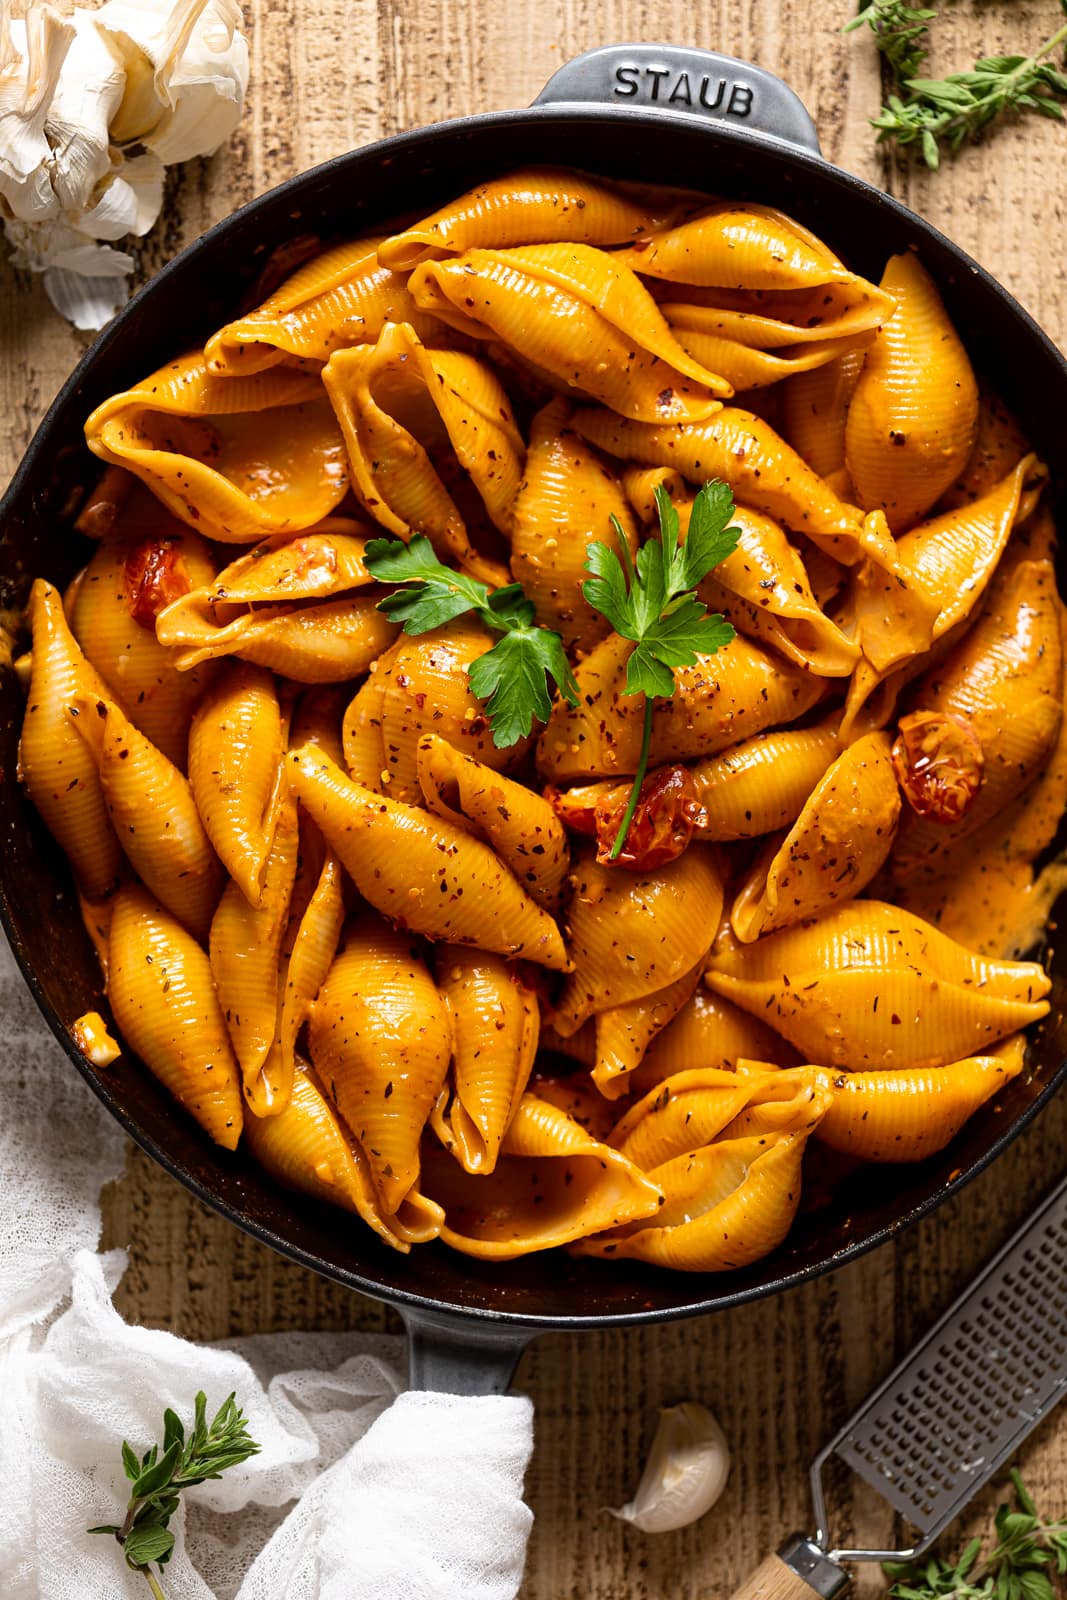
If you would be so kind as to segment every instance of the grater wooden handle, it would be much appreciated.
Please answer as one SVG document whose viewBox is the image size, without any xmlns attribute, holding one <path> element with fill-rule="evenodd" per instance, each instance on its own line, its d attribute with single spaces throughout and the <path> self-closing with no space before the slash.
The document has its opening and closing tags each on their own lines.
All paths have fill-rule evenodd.
<svg viewBox="0 0 1067 1600">
<path fill-rule="evenodd" d="M 768 1555 L 756 1570 L 735 1590 L 731 1600 L 834 1600 L 849 1588 L 850 1578 L 846 1571 L 830 1560 L 807 1539 L 798 1535 L 784 1545 L 780 1553 Z"/>
</svg>

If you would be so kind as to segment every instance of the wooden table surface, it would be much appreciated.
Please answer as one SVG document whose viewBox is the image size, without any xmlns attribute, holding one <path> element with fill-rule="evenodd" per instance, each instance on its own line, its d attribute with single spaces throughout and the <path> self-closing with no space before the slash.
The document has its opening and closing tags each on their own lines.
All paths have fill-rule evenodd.
<svg viewBox="0 0 1067 1600">
<path fill-rule="evenodd" d="M 1067 1101 L 1062 1097 L 1027 1135 L 957 1199 L 890 1247 L 777 1300 L 675 1327 L 542 1339 L 523 1360 L 517 1383 L 537 1404 L 537 1443 L 527 1487 L 536 1518 L 523 1594 L 529 1600 L 718 1600 L 785 1533 L 808 1525 L 807 1464 L 820 1443 L 928 1324 L 1064 1165 Z M 253 73 L 243 123 L 227 150 L 172 174 L 164 219 L 135 252 L 146 275 L 230 209 L 317 161 L 387 134 L 454 115 L 525 105 L 565 58 L 601 43 L 650 39 L 720 48 L 781 73 L 806 100 L 829 158 L 886 188 L 935 222 L 1003 281 L 1061 345 L 1067 345 L 1067 194 L 1064 129 L 1041 118 L 1007 128 L 936 175 L 898 169 L 874 148 L 866 119 L 879 105 L 879 72 L 865 36 L 840 37 L 848 0 L 709 0 L 701 5 L 664 0 L 326 0 L 246 0 Z M 382 1309 L 283 1261 L 212 1215 L 131 1146 L 126 1176 L 105 1198 L 105 1243 L 127 1246 L 131 1265 L 116 1298 L 124 1316 L 201 1340 L 282 1328 L 380 1328 L 392 1324 Z M 645 1538 L 602 1514 L 632 1493 L 660 1405 L 688 1398 L 703 1400 L 719 1415 L 735 1461 L 726 1496 L 703 1522 L 678 1534 Z M 0 480 L 10 474 L 44 409 L 87 343 L 52 312 L 38 283 L 0 264 Z M 934 66 L 942 72 L 1047 36 L 1059 13 L 1052 0 L 955 0 L 937 24 Z M 1067 1510 L 1067 1426 L 1054 1418 L 1026 1445 L 1021 1465 L 1050 1512 Z M 881 1505 L 843 1481 L 833 1488 L 834 1527 L 842 1543 L 884 1543 L 893 1531 Z M 989 1494 L 969 1521 L 984 1527 L 996 1494 Z M 862 1578 L 869 1593 L 883 1587 L 878 1573 Z"/>
</svg>

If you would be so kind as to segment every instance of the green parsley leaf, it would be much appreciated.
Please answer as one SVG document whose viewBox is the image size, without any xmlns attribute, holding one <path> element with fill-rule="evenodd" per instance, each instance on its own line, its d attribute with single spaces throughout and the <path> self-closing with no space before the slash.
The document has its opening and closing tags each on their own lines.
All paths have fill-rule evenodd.
<svg viewBox="0 0 1067 1600">
<path fill-rule="evenodd" d="M 735 629 L 719 614 L 710 614 L 694 591 L 705 575 L 736 549 L 741 530 L 729 524 L 735 507 L 730 487 L 719 480 L 707 483 L 695 497 L 686 538 L 680 542 L 678 514 L 662 486 L 655 491 L 660 531 L 641 545 L 634 563 L 622 525 L 611 519 L 622 557 L 599 540 L 589 545 L 585 569 L 593 575 L 583 583 L 584 598 L 609 621 L 616 633 L 636 644 L 627 662 L 625 693 L 646 696 L 640 760 L 628 803 L 610 856 L 613 861 L 622 852 L 647 767 L 651 735 L 653 698 L 673 695 L 675 667 L 694 664 L 700 655 L 712 655 L 732 641 Z"/>
<path fill-rule="evenodd" d="M 504 635 L 490 650 L 471 663 L 468 676 L 473 693 L 484 702 L 495 745 L 506 749 L 531 732 L 534 720 L 546 721 L 551 711 L 550 680 L 571 704 L 577 704 L 578 692 L 559 633 L 537 626 L 535 608 L 518 582 L 490 592 L 487 586 L 439 563 L 428 538 L 415 534 L 407 545 L 398 540 L 378 539 L 367 544 L 364 560 L 369 572 L 381 582 L 412 585 L 386 596 L 377 607 L 412 635 L 418 635 L 473 611 L 489 629 Z"/>
</svg>

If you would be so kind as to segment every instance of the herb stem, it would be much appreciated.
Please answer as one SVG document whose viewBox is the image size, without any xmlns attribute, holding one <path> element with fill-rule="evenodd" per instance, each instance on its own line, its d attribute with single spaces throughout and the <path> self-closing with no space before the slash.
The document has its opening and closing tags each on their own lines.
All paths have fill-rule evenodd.
<svg viewBox="0 0 1067 1600">
<path fill-rule="evenodd" d="M 639 795 L 646 774 L 649 758 L 652 728 L 654 697 L 646 693 L 645 700 L 641 752 L 626 809 L 623 815 L 620 827 L 610 853 L 609 860 L 613 861 L 617 859 L 624 845 L 635 813 Z"/>
<path fill-rule="evenodd" d="M 134 1569 L 143 1574 L 150 1587 L 154 1600 L 168 1600 L 159 1583 L 149 1568 L 145 1566 L 139 1566 Z"/>
</svg>

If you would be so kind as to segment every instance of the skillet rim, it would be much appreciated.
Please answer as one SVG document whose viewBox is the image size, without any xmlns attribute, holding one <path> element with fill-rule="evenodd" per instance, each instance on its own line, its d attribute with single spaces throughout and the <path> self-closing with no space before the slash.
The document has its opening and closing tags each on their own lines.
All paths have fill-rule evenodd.
<svg viewBox="0 0 1067 1600">
<path fill-rule="evenodd" d="M 400 133 L 344 153 L 297 174 L 240 207 L 188 244 L 142 287 L 87 350 L 47 410 L 0 501 L 0 527 L 8 520 L 56 431 L 78 399 L 87 374 L 155 297 L 164 293 L 197 254 L 286 197 L 296 200 L 312 184 L 336 182 L 368 160 L 381 160 L 466 132 L 557 123 L 675 125 L 743 150 L 755 143 L 772 149 L 789 167 L 811 173 L 848 196 L 856 195 L 928 239 L 998 300 L 1060 371 L 1067 398 L 1067 359 L 1031 314 L 990 273 L 943 233 L 894 197 L 802 146 L 724 123 L 648 107 L 556 102 L 457 118 Z M 45 1020 L 84 1080 L 132 1139 L 167 1172 L 217 1214 L 278 1253 L 349 1288 L 413 1314 L 423 1312 L 528 1333 L 619 1327 L 681 1320 L 763 1299 L 829 1273 L 898 1236 L 960 1191 L 989 1166 L 1027 1128 L 1067 1078 L 1067 1056 L 1051 1071 L 1040 1090 L 972 1163 L 890 1221 L 816 1260 L 757 1284 L 729 1289 L 726 1275 L 677 1274 L 692 1284 L 723 1283 L 725 1290 L 680 1304 L 636 1310 L 541 1316 L 440 1299 L 363 1276 L 327 1261 L 226 1201 L 148 1134 L 111 1094 L 108 1084 L 85 1060 L 52 1007 L 19 939 L 4 885 L 0 884 L 0 919 L 19 968 Z"/>
</svg>

